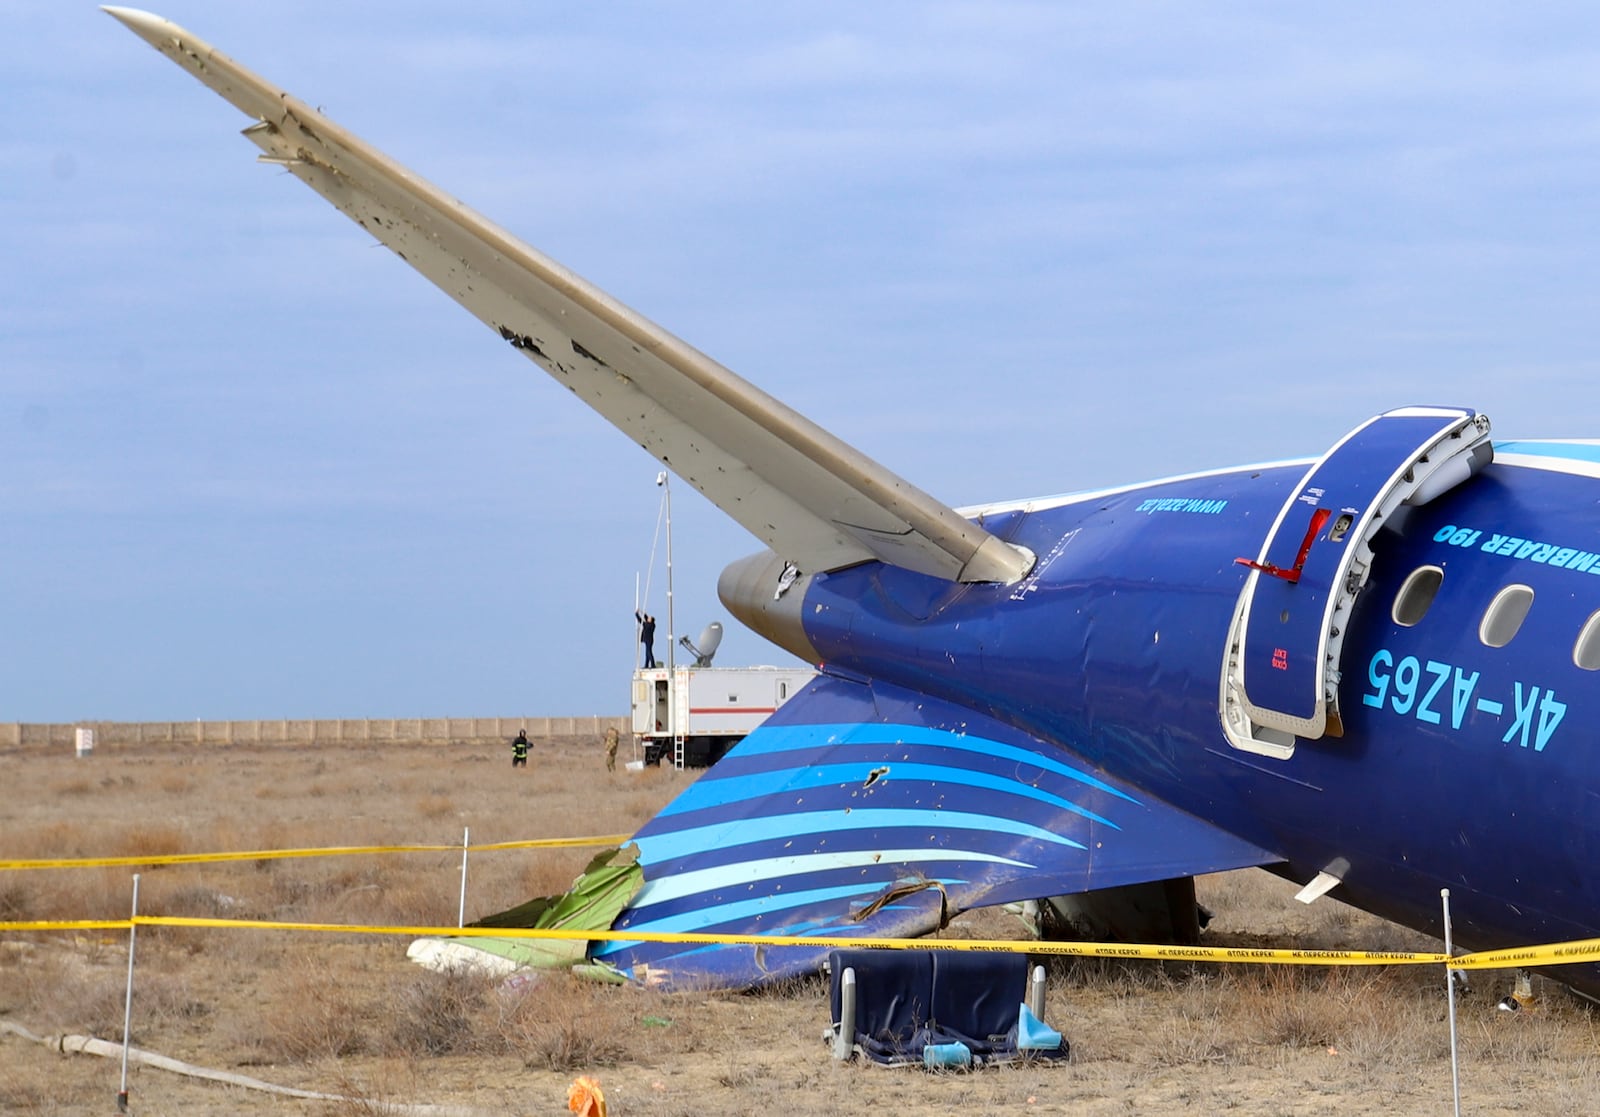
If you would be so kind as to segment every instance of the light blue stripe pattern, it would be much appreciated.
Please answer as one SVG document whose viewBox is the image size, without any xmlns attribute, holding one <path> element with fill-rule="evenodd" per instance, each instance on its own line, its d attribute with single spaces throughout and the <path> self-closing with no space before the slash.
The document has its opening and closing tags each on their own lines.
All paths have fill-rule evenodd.
<svg viewBox="0 0 1600 1117">
<path fill-rule="evenodd" d="M 807 920 L 780 927 L 765 930 L 764 934 L 795 937 L 812 936 L 823 939 L 831 935 L 836 937 L 853 935 L 859 930 L 836 922 L 821 922 L 814 920 Z M 674 958 L 685 958 L 728 948 L 720 944 L 704 944 L 679 952 Z M 607 943 L 604 950 L 598 948 L 593 952 L 597 956 L 624 948 L 640 945 L 638 940 L 626 943 Z M 894 912 L 910 910 L 910 904 L 888 904 L 880 908 L 878 912 Z M 939 884 L 948 886 L 967 882 L 959 880 L 938 880 Z M 649 931 L 663 930 L 652 925 Z M 679 930 L 697 930 L 698 926 Z M 637 928 L 641 930 L 647 929 L 641 924 Z"/>
<path fill-rule="evenodd" d="M 961 830 L 1010 833 L 1025 838 L 1083 849 L 1083 844 L 1043 828 L 1009 818 L 968 812 L 890 808 L 819 811 L 735 819 L 670 833 L 651 834 L 635 838 L 642 864 L 658 864 L 711 850 L 787 837 L 796 839 L 855 830 L 916 827 L 940 833 Z"/>
<path fill-rule="evenodd" d="M 1049 771 L 1132 802 L 1137 800 L 1097 778 L 1040 753 L 984 737 L 915 725 L 894 723 L 833 723 L 760 727 L 739 746 L 741 756 L 758 755 L 834 745 L 891 744 L 927 745 L 964 750 L 986 756 L 1012 760 Z"/>
<path fill-rule="evenodd" d="M 1600 444 L 1589 444 L 1574 442 L 1524 440 L 1499 442 L 1494 443 L 1496 453 L 1520 454 L 1600 463 Z"/>
<path fill-rule="evenodd" d="M 855 896 L 868 897 L 882 892 L 885 886 L 881 882 L 833 887 L 793 893 L 783 893 L 754 899 L 735 901 L 711 907 L 706 907 L 633 924 L 631 929 L 656 933 L 672 933 L 696 931 L 737 919 L 779 912 L 807 905 Z M 603 949 L 595 949 L 596 956 L 641 946 L 638 940 L 619 941 L 605 943 Z M 955 879 L 938 881 L 947 887 L 965 882 Z M 812 923 L 813 928 L 827 929 L 828 925 Z"/>
<path fill-rule="evenodd" d="M 793 768 L 778 773 L 766 772 L 717 779 L 713 771 L 692 785 L 657 815 L 657 822 L 675 814 L 810 789 L 853 783 L 862 785 L 883 766 L 865 762 Z M 944 781 L 958 786 L 977 787 L 1044 802 L 1115 829 L 1120 827 L 1091 811 L 1065 799 L 1010 778 L 944 765 L 893 763 L 883 779 L 909 779 L 934 784 Z"/>
<path fill-rule="evenodd" d="M 1037 867 L 1029 863 L 997 855 L 968 850 L 931 848 L 927 849 L 889 849 L 814 853 L 757 859 L 679 873 L 646 882 L 630 902 L 630 907 L 636 909 L 700 893 L 758 883 L 768 884 L 775 878 L 881 865 L 905 866 L 954 861 L 978 862 L 1028 869 Z"/>
</svg>

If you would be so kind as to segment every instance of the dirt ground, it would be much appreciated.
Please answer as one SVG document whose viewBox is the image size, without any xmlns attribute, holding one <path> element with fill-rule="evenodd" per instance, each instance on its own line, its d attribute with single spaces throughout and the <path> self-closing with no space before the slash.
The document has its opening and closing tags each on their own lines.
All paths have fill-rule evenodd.
<svg viewBox="0 0 1600 1117">
<path fill-rule="evenodd" d="M 405 961 L 406 938 L 212 929 L 142 928 L 138 941 L 132 1029 L 135 1045 L 187 1063 L 346 1098 L 337 1102 L 296 1100 L 134 1065 L 129 1073 L 131 1112 L 138 1114 L 562 1113 L 572 1079 L 586 1073 L 601 1082 L 612 1115 L 893 1112 L 902 1117 L 966 1110 L 1101 1115 L 1199 1110 L 1271 1115 L 1446 1113 L 1452 1102 L 1443 978 L 1434 968 L 1324 969 L 1088 962 L 1054 967 L 1045 1017 L 1073 1043 L 1071 1063 L 944 1075 L 834 1063 L 820 1037 L 828 1022 L 827 986 L 818 979 L 759 994 L 678 994 L 585 985 L 557 973 L 517 987 L 427 973 Z M 194 748 L 103 749 L 88 759 L 24 749 L 1 753 L 0 858 L 149 856 L 161 853 L 402 844 L 488 843 L 528 838 L 632 832 L 691 777 L 668 771 L 606 773 L 599 743 L 536 744 L 529 769 L 512 771 L 505 753 L 469 746 Z M 146 913 L 437 927 L 455 924 L 461 881 L 459 851 L 141 868 L 140 909 Z M 1512 975 L 1489 974 L 1460 1002 L 1462 1111 L 1474 1114 L 1566 1114 L 1600 1109 L 1595 1022 L 1588 1007 L 1541 980 L 1532 1010 L 1498 1010 Z M 85 1034 L 120 1042 L 128 952 L 123 933 L 0 933 L 0 1023 L 42 1035 Z M 1216 912 L 1208 942 L 1381 949 L 1435 949 L 1437 945 L 1323 899 L 1309 908 L 1290 902 L 1291 887 L 1255 870 L 1202 880 L 1201 899 Z M 43 1115 L 115 1112 L 119 1060 L 60 1053 L 14 1034 L 0 1034 L 0 1112 Z M 132 868 L 0 872 L 0 920 L 120 918 L 129 910 Z M 591 850 L 478 852 L 468 868 L 468 920 L 565 887 Z M 1017 938 L 1021 925 L 1002 911 L 965 916 L 950 933 Z"/>
</svg>

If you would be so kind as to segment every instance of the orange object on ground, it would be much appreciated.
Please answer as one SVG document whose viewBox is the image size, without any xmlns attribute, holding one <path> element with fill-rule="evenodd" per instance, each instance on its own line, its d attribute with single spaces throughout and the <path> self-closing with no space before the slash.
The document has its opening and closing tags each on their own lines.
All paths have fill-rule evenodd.
<svg viewBox="0 0 1600 1117">
<path fill-rule="evenodd" d="M 597 1080 L 588 1076 L 579 1076 L 569 1087 L 567 1101 L 569 1110 L 580 1117 L 606 1117 L 606 1105 L 603 1092 Z"/>
</svg>

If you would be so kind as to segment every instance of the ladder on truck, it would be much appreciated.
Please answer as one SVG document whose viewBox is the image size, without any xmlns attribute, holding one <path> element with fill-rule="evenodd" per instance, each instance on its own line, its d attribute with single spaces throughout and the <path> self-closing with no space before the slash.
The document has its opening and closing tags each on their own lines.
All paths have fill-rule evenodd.
<svg viewBox="0 0 1600 1117">
<path fill-rule="evenodd" d="M 673 736 L 673 765 L 675 770 L 682 771 L 685 767 L 685 740 L 684 727 L 689 710 L 688 704 L 688 672 L 675 669 L 669 671 L 671 701 L 670 718 Z"/>
</svg>

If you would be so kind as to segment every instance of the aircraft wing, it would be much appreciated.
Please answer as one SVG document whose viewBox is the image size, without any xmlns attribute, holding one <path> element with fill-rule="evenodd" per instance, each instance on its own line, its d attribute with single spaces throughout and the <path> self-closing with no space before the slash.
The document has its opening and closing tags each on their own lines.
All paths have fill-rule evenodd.
<svg viewBox="0 0 1600 1117">
<path fill-rule="evenodd" d="M 143 11 L 108 6 L 108 12 L 255 121 L 243 133 L 264 151 L 263 160 L 284 167 L 364 228 L 786 559 L 807 573 L 873 559 L 950 580 L 1008 582 L 1023 576 L 1033 557 L 1013 548 L 401 166 L 303 102 L 279 90 L 180 27 Z"/>
<path fill-rule="evenodd" d="M 822 675 L 792 699 L 648 823 L 635 837 L 645 883 L 613 926 L 613 930 L 816 936 L 816 947 L 690 946 L 639 941 L 596 944 L 590 956 L 669 984 L 747 985 L 817 970 L 828 951 L 827 936 L 906 937 L 937 931 L 951 916 L 970 908 L 1275 863 L 1284 859 L 1150 796 L 1094 773 L 1067 750 L 963 708 L 889 685 Z"/>
</svg>

